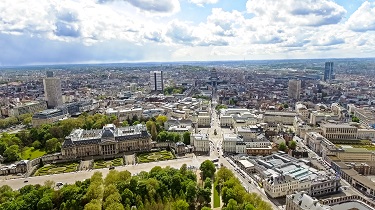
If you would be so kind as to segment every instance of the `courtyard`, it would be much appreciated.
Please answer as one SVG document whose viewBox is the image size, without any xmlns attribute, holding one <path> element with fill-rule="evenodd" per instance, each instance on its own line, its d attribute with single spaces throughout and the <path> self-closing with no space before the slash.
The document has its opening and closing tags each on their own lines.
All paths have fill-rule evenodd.
<svg viewBox="0 0 375 210">
<path fill-rule="evenodd" d="M 137 155 L 138 164 L 139 163 L 146 163 L 150 162 L 159 161 L 170 160 L 175 158 L 173 154 L 169 151 L 165 150 L 162 151 L 146 153 L 142 153 Z"/>
<path fill-rule="evenodd" d="M 63 164 L 47 164 L 40 168 L 35 172 L 34 176 L 39 176 L 55 174 L 66 173 L 74 172 L 78 170 L 78 163 L 65 163 Z"/>
</svg>

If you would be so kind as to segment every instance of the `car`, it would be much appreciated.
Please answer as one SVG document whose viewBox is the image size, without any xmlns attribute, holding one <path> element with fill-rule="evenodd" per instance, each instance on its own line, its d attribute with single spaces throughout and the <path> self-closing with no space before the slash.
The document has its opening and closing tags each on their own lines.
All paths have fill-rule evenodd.
<svg viewBox="0 0 375 210">
<path fill-rule="evenodd" d="M 24 183 L 28 183 L 28 180 L 24 180 Z"/>
<path fill-rule="evenodd" d="M 115 168 L 114 166 L 110 166 L 109 169 L 110 170 L 116 169 Z"/>
<path fill-rule="evenodd" d="M 63 182 L 58 182 L 57 181 L 56 186 L 59 187 L 65 184 L 61 183 Z"/>
</svg>

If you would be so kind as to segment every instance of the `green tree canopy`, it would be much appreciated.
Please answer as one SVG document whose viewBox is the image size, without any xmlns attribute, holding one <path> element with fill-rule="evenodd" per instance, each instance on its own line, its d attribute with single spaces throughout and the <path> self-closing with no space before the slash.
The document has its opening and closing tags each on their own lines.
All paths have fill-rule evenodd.
<svg viewBox="0 0 375 210">
<path fill-rule="evenodd" d="M 216 168 L 213 162 L 209 160 L 205 160 L 200 166 L 200 170 L 202 171 L 203 179 L 206 179 L 207 177 L 212 178 L 214 176 L 216 169 Z"/>
</svg>

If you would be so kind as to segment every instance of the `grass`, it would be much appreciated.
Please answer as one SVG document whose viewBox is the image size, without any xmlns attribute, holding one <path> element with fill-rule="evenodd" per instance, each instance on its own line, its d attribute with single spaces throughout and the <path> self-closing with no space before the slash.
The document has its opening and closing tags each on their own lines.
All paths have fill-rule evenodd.
<svg viewBox="0 0 375 210">
<path fill-rule="evenodd" d="M 112 166 L 122 166 L 123 164 L 123 158 L 115 158 L 117 159 L 106 161 L 102 160 L 96 161 L 94 163 L 94 169 L 98 169 L 105 168 Z"/>
<path fill-rule="evenodd" d="M 174 159 L 174 158 L 173 154 L 169 151 L 163 150 L 164 151 L 156 152 L 145 153 L 139 154 L 137 156 L 139 164 L 140 163 L 145 163 L 157 161 L 169 160 Z"/>
<path fill-rule="evenodd" d="M 214 204 L 214 208 L 220 207 L 220 196 L 218 191 L 217 190 L 217 182 L 214 182 L 214 201 L 213 199 Z"/>
<path fill-rule="evenodd" d="M 46 152 L 38 149 L 34 149 L 33 147 L 27 147 L 29 148 L 25 148 L 24 151 L 21 152 L 21 158 L 24 160 L 32 160 L 42 156 L 46 154 Z"/>
<path fill-rule="evenodd" d="M 35 174 L 33 175 L 37 176 L 40 176 L 53 174 L 66 173 L 77 171 L 78 165 L 78 163 L 68 163 L 64 164 L 48 164 L 37 170 Z"/>
</svg>

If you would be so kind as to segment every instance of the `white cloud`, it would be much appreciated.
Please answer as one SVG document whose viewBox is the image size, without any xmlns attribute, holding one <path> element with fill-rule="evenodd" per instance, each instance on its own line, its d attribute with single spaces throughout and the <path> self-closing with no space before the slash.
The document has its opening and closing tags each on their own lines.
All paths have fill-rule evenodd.
<svg viewBox="0 0 375 210">
<path fill-rule="evenodd" d="M 264 21 L 268 23 L 274 23 L 281 22 L 285 24 L 295 25 L 314 26 L 326 25 L 339 23 L 343 18 L 347 11 L 341 6 L 330 0 L 286 0 L 282 1 L 276 0 L 248 0 L 246 5 L 248 13 L 252 13 L 259 17 Z"/>
<path fill-rule="evenodd" d="M 351 15 L 347 22 L 347 24 L 348 28 L 354 31 L 360 32 L 371 31 L 375 31 L 375 2 L 369 3 L 371 2 L 366 1 Z"/>
<path fill-rule="evenodd" d="M 172 14 L 177 12 L 180 11 L 180 5 L 179 0 L 122 0 L 141 10 L 150 12 L 163 13 L 168 13 Z M 99 3 L 110 3 L 116 1 L 114 0 L 98 0 Z"/>
<path fill-rule="evenodd" d="M 202 7 L 206 4 L 215 4 L 220 0 L 189 0 L 190 2 Z"/>
</svg>

